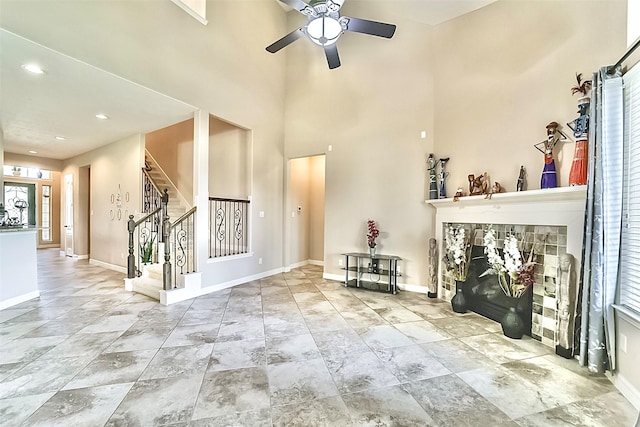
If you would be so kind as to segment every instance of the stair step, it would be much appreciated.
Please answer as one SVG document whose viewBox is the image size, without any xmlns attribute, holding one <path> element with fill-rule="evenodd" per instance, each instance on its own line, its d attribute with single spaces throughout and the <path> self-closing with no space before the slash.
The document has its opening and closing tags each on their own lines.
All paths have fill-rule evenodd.
<svg viewBox="0 0 640 427">
<path fill-rule="evenodd" d="M 162 288 L 163 272 L 163 268 L 162 264 L 158 263 L 148 264 L 143 266 L 142 275 L 143 278 L 148 278 L 154 280 L 160 281 Z"/>
<path fill-rule="evenodd" d="M 133 291 L 139 293 L 143 294 L 149 297 L 160 301 L 160 292 L 163 288 L 162 280 L 160 281 L 146 277 L 141 277 L 133 280 Z"/>
</svg>

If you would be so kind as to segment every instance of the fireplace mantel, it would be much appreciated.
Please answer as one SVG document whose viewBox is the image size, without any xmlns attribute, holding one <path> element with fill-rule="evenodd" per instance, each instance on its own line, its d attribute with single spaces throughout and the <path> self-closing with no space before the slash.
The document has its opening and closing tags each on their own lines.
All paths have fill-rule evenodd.
<svg viewBox="0 0 640 427">
<path fill-rule="evenodd" d="M 484 195 L 461 197 L 455 203 L 452 198 L 444 199 L 425 200 L 435 209 L 434 233 L 440 249 L 443 241 L 443 224 L 450 223 L 476 223 L 497 224 L 567 226 L 567 252 L 573 255 L 576 261 L 573 272 L 578 272 L 582 264 L 582 247 L 586 191 L 586 186 L 573 186 L 556 188 L 494 194 L 489 200 Z M 438 297 L 449 299 L 454 295 L 445 295 L 439 278 L 438 291 Z"/>
</svg>

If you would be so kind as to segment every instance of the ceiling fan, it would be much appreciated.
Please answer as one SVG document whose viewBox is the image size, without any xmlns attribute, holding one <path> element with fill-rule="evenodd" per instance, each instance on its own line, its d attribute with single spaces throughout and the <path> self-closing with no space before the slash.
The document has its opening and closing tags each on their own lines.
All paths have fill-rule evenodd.
<svg viewBox="0 0 640 427">
<path fill-rule="evenodd" d="M 336 43 L 340 36 L 346 31 L 356 32 L 380 37 L 391 38 L 395 33 L 396 25 L 345 16 L 340 16 L 340 10 L 345 0 L 311 0 L 308 4 L 301 0 L 278 0 L 306 16 L 308 21 L 305 25 L 297 29 L 265 48 L 269 53 L 275 53 L 305 35 L 314 43 L 324 48 L 330 70 L 336 68 L 341 65 Z"/>
</svg>

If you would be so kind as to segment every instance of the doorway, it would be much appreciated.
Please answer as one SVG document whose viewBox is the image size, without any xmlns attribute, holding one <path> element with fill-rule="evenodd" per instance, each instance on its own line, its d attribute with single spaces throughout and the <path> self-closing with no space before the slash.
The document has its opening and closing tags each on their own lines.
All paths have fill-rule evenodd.
<svg viewBox="0 0 640 427">
<path fill-rule="evenodd" d="M 65 214 L 64 229 L 64 236 L 63 240 L 64 246 L 64 254 L 68 257 L 73 257 L 74 251 L 73 245 L 74 239 L 73 240 L 74 232 L 74 223 L 73 184 L 73 174 L 66 174 L 64 180 L 65 205 L 64 210 Z"/>
<path fill-rule="evenodd" d="M 35 184 L 19 183 L 15 182 L 5 181 L 4 190 L 4 205 L 7 213 L 7 217 L 13 225 L 21 225 L 36 226 L 36 191 Z"/>
<path fill-rule="evenodd" d="M 324 265 L 324 233 L 325 211 L 325 155 L 312 156 L 292 159 L 288 160 L 288 182 L 286 219 L 289 238 L 285 240 L 287 247 L 285 254 L 285 265 L 289 268 L 294 268 L 308 264 Z"/>
</svg>

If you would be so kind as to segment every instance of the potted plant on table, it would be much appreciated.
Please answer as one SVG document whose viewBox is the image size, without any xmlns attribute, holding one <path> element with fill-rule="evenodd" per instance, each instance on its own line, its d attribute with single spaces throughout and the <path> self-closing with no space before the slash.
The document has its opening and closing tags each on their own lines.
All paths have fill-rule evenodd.
<svg viewBox="0 0 640 427">
<path fill-rule="evenodd" d="M 370 252 L 371 257 L 375 257 L 376 245 L 376 240 L 380 233 L 379 229 L 378 229 L 374 220 L 369 219 L 367 225 L 368 232 L 367 235 L 367 240 Z"/>
</svg>

